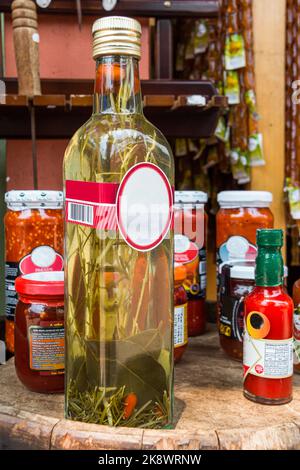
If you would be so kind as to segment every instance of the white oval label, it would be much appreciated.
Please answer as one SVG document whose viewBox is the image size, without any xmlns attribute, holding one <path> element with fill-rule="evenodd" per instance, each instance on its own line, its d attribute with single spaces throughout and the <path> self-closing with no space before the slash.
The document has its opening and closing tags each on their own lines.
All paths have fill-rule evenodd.
<svg viewBox="0 0 300 470">
<path fill-rule="evenodd" d="M 133 248 L 139 251 L 150 251 L 159 245 L 169 232 L 173 214 L 173 192 L 168 179 L 164 172 L 155 164 L 145 162 L 133 166 L 125 175 L 120 185 L 117 196 L 117 221 L 120 232 L 125 241 Z"/>
</svg>

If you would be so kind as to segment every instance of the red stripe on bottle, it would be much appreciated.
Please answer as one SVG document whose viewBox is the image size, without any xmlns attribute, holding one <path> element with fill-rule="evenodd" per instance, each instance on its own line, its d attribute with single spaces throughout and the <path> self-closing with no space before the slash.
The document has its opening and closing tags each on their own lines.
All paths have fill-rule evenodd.
<svg viewBox="0 0 300 470">
<path fill-rule="evenodd" d="M 66 200 L 70 199 L 78 201 L 86 202 L 110 204 L 115 204 L 117 191 L 118 191 L 119 183 L 107 183 L 87 182 L 68 180 L 66 182 Z"/>
</svg>

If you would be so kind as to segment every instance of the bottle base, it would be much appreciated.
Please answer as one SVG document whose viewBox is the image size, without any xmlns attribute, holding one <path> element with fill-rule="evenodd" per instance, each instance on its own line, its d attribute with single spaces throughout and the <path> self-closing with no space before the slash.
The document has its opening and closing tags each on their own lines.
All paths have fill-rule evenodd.
<svg viewBox="0 0 300 470">
<path fill-rule="evenodd" d="M 273 399 L 262 397 L 257 396 L 252 394 L 246 390 L 244 390 L 243 393 L 245 398 L 251 401 L 259 404 L 268 405 L 283 405 L 291 402 L 293 398 L 291 397 L 277 399 Z"/>
</svg>

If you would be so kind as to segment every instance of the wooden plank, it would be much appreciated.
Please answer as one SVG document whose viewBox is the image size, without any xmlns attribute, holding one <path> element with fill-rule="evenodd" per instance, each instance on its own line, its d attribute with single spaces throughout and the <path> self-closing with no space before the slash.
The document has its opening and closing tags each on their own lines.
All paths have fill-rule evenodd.
<svg viewBox="0 0 300 470">
<path fill-rule="evenodd" d="M 145 429 L 143 439 L 143 449 L 148 450 L 178 450 L 182 451 L 189 450 L 218 450 L 218 440 L 217 435 L 214 431 L 208 432 L 200 432 L 175 431 L 168 431 L 146 430 Z"/>
<path fill-rule="evenodd" d="M 216 17 L 219 9 L 218 0 L 174 0 L 170 1 L 160 0 L 153 0 L 150 2 L 143 0 L 125 0 L 119 1 L 113 11 L 108 12 L 103 9 L 101 0 L 84 0 L 82 3 L 82 13 L 85 15 L 95 15 L 104 16 L 114 14 L 119 14 L 132 16 L 149 17 L 153 16 L 162 17 L 174 17 L 178 16 L 191 17 Z M 74 0 L 53 0 L 47 9 L 38 8 L 39 13 L 62 14 L 66 13 L 71 14 L 76 14 L 75 4 Z M 10 12 L 11 6 L 11 0 L 1 0 L 1 11 Z"/>
<path fill-rule="evenodd" d="M 123 427 L 115 428 L 106 426 L 102 426 L 94 424 L 89 424 L 67 420 L 61 420 L 55 427 L 52 434 L 51 443 L 51 450 L 91 450 L 95 449 L 100 450 L 118 450 L 122 449 L 131 450 L 137 450 L 141 449 L 142 445 L 143 430 L 139 429 L 121 428 Z"/>
<path fill-rule="evenodd" d="M 220 450 L 237 450 L 241 449 L 246 450 L 259 450 L 266 449 L 275 451 L 286 450 L 299 450 L 299 440 L 300 436 L 299 427 L 294 423 L 285 424 L 276 426 L 272 425 L 263 429 L 249 429 L 245 428 L 239 429 L 225 429 L 218 432 L 220 446 Z"/>
<path fill-rule="evenodd" d="M 71 95 L 70 98 L 70 106 L 73 107 L 73 106 L 78 107 L 91 107 L 93 104 L 93 96 L 91 95 Z"/>
<path fill-rule="evenodd" d="M 153 107 L 147 106 L 145 109 L 145 116 L 168 137 L 173 138 L 178 138 L 183 136 L 193 138 L 204 138 L 210 136 L 214 131 L 217 123 L 219 108 L 211 108 L 206 111 L 192 107 L 188 112 L 186 107 L 177 108 L 176 110 L 170 110 L 166 107 Z M 87 106 L 74 106 L 70 109 L 59 106 L 54 106 L 51 110 L 51 106 L 46 107 L 36 106 L 36 131 L 37 139 L 62 139 L 69 138 L 91 117 L 91 109 Z M 15 139 L 26 139 L 30 138 L 30 123 L 28 109 L 24 107 L 8 107 L 2 106 L 3 110 L 0 114 L 0 138 Z"/>
<path fill-rule="evenodd" d="M 66 105 L 66 96 L 64 95 L 39 95 L 41 96 L 36 96 L 33 98 L 33 102 L 34 106 L 40 106 L 48 108 L 63 107 Z"/>
<path fill-rule="evenodd" d="M 5 450 L 27 450 L 31 449 L 38 450 L 50 450 L 51 434 L 54 427 L 59 421 L 58 419 L 50 417 L 17 410 L 16 409 L 7 413 L 3 413 L 0 406 L 0 449 Z"/>
<path fill-rule="evenodd" d="M 217 92 L 211 82 L 207 81 L 146 80 L 142 82 L 142 92 L 145 97 L 145 116 L 168 137 L 180 137 L 201 138 L 208 137 L 214 132 L 218 118 L 220 101 L 213 99 Z M 90 116 L 91 112 L 89 107 L 92 103 L 92 98 L 84 95 L 89 95 L 92 91 L 92 80 L 42 80 L 42 88 L 45 94 L 34 98 L 33 102 L 37 110 L 36 122 L 37 132 L 37 138 L 69 138 Z M 18 95 L 8 95 L 7 99 L 13 104 L 20 104 L 11 108 L 7 106 L 0 116 L 0 137 L 11 138 L 28 138 L 28 114 L 24 108 L 26 97 L 18 97 Z M 205 107 L 195 106 L 186 106 L 192 97 L 202 96 L 205 102 L 216 104 L 205 111 Z M 17 83 L 15 79 L 6 79 L 5 83 L 9 93 L 16 93 Z M 176 95 L 179 99 L 177 109 L 169 112 L 166 108 L 173 107 Z M 162 108 L 167 112 L 167 116 L 162 112 Z M 71 109 L 66 105 L 71 103 Z M 13 120 L 14 126 L 10 125 Z"/>
<path fill-rule="evenodd" d="M 0 103 L 0 106 L 10 106 L 27 107 L 28 105 L 28 99 L 26 96 L 18 95 L 14 95 L 8 94 L 10 95 L 5 95 L 5 103 Z"/>
<path fill-rule="evenodd" d="M 267 166 L 253 169 L 251 186 L 251 190 L 267 190 L 272 192 L 274 197 L 272 208 L 275 218 L 276 228 L 286 229 L 283 196 L 284 181 L 285 139 L 285 24 L 285 12 L 286 4 L 285 0 L 273 0 L 271 6 L 269 0 L 254 0 L 254 31 L 258 110 L 261 117 L 260 128 L 264 136 L 264 147 Z"/>
<path fill-rule="evenodd" d="M 206 80 L 201 81 L 179 80 L 141 80 L 142 95 L 197 95 L 203 95 L 210 99 L 213 96 L 218 94 L 216 89 L 210 81 Z M 84 95 L 93 94 L 94 82 L 93 80 L 81 79 L 41 79 L 43 94 L 53 95 L 54 94 L 77 95 L 81 94 Z M 5 78 L 6 90 L 7 94 L 17 94 L 18 90 L 17 80 L 14 78 Z"/>
<path fill-rule="evenodd" d="M 173 95 L 146 95 L 143 97 L 143 101 L 144 107 L 172 107 L 174 104 L 175 100 L 175 96 Z"/>
</svg>

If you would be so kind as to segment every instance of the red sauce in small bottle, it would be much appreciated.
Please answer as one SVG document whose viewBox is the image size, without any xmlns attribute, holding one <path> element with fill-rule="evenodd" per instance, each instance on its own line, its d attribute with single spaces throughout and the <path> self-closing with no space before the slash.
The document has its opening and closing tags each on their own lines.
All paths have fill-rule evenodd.
<svg viewBox="0 0 300 470">
<path fill-rule="evenodd" d="M 292 301 L 280 285 L 279 287 L 265 287 L 257 288 L 250 294 L 246 300 L 245 312 L 247 317 L 249 313 L 257 311 L 265 316 L 270 322 L 272 326 L 266 339 L 271 340 L 288 340 L 293 336 L 292 328 L 293 306 Z M 271 402 L 285 403 L 290 401 L 292 396 L 292 376 L 280 379 L 268 379 L 249 374 L 245 382 L 245 386 L 248 392 L 254 396 L 264 397 Z"/>
<path fill-rule="evenodd" d="M 183 266 L 175 267 L 174 274 L 174 362 L 176 363 L 180 361 L 186 349 L 188 343 L 188 339 L 187 310 L 187 294 L 183 284 L 186 278 L 186 270 Z"/>
<path fill-rule="evenodd" d="M 15 368 L 19 379 L 28 389 L 35 392 L 46 393 L 63 392 L 64 388 L 64 288 L 63 272 L 52 272 L 34 273 L 16 278 L 15 286 L 20 298 L 16 307 L 15 330 Z"/>
<path fill-rule="evenodd" d="M 283 286 L 283 277 L 284 273 L 282 256 L 280 251 L 283 244 L 283 230 L 258 230 L 257 235 L 258 255 L 256 261 L 255 283 L 257 287 L 245 298 L 245 329 L 243 345 L 244 385 L 244 395 L 250 400 L 264 404 L 282 404 L 290 402 L 292 398 L 293 351 L 293 312 L 294 308 L 292 299 L 287 295 L 286 290 Z"/>
</svg>

